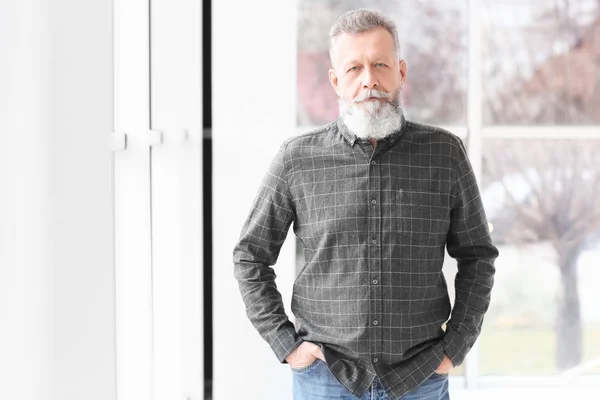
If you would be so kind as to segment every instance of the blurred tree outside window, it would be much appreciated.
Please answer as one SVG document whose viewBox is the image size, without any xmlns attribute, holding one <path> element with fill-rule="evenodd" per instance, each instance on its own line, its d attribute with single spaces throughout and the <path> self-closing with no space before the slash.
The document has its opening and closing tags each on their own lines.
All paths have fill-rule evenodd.
<svg viewBox="0 0 600 400">
<path fill-rule="evenodd" d="M 482 358 L 497 359 L 497 365 L 490 365 L 483 361 L 483 367 L 493 374 L 551 374 L 589 363 L 589 368 L 580 370 L 582 374 L 600 373 L 600 310 L 597 306 L 599 297 L 597 285 L 600 281 L 600 165 L 597 158 L 600 153 L 600 140 L 539 140 L 489 139 L 485 142 L 482 187 L 488 218 L 493 225 L 493 241 L 500 247 L 504 257 L 497 259 L 497 283 L 484 328 Z M 513 366 L 503 363 L 502 359 L 513 361 Z"/>
<path fill-rule="evenodd" d="M 483 30 L 482 34 L 483 46 L 482 62 L 483 74 L 483 110 L 484 123 L 488 125 L 598 125 L 600 121 L 600 0 L 484 0 L 482 9 Z"/>
</svg>

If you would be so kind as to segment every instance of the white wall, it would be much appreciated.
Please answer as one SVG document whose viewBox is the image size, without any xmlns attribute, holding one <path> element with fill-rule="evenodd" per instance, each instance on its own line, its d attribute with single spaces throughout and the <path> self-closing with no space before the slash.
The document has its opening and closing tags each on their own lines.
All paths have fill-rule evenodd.
<svg viewBox="0 0 600 400">
<path fill-rule="evenodd" d="M 59 0 L 50 3 L 18 0 L 2 0 L 0 6 L 0 229 L 0 399 L 115 399 L 114 287 L 110 155 L 107 151 L 107 133 L 112 130 L 112 2 Z"/>
<path fill-rule="evenodd" d="M 287 364 L 280 364 L 267 343 L 259 335 L 245 315 L 245 308 L 233 272 L 233 248 L 270 160 L 284 139 L 295 134 L 296 62 L 296 2 L 271 0 L 258 3 L 239 0 L 213 2 L 213 228 L 214 376 L 213 391 L 215 400 L 238 399 L 291 399 L 291 372 Z M 294 234 L 291 227 L 275 268 L 278 288 L 282 292 L 288 316 L 293 320 L 289 305 L 295 273 L 294 258 Z"/>
</svg>

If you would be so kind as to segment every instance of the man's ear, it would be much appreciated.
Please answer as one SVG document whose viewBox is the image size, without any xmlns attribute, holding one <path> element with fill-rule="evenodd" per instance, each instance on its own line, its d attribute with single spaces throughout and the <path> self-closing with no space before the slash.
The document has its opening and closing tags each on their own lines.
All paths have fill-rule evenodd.
<svg viewBox="0 0 600 400">
<path fill-rule="evenodd" d="M 329 70 L 329 77 L 330 83 L 332 86 L 334 90 L 338 95 L 339 96 L 338 82 L 338 78 L 336 73 L 334 69 L 333 68 Z"/>
<path fill-rule="evenodd" d="M 407 65 L 405 60 L 404 59 L 400 59 L 399 62 L 399 71 L 401 75 L 401 83 L 403 86 L 406 81 L 407 75 Z"/>
</svg>

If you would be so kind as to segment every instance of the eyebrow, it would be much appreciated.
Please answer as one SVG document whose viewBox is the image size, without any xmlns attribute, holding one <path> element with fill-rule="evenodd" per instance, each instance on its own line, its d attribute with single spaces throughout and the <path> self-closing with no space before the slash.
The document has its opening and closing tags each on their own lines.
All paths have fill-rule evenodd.
<svg viewBox="0 0 600 400">
<path fill-rule="evenodd" d="M 357 64 L 362 64 L 362 62 L 356 59 L 351 59 L 350 61 L 343 63 L 342 63 L 341 67 L 345 69 L 347 69 L 350 65 Z M 380 56 L 382 57 L 377 57 L 373 63 L 377 63 L 382 62 L 388 64 L 390 63 L 389 60 L 386 60 L 386 57 Z"/>
<path fill-rule="evenodd" d="M 347 62 L 342 63 L 341 67 L 345 69 L 347 68 L 351 65 L 356 64 L 360 64 L 359 60 L 353 59 Z"/>
</svg>

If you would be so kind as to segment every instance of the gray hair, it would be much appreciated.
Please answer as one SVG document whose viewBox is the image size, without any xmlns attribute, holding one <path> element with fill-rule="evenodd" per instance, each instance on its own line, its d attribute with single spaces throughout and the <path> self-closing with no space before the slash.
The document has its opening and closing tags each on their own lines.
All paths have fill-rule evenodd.
<svg viewBox="0 0 600 400">
<path fill-rule="evenodd" d="M 395 46 L 397 57 L 401 59 L 401 49 L 396 24 L 388 17 L 382 13 L 374 10 L 364 9 L 350 10 L 339 17 L 330 30 L 329 52 L 333 65 L 333 59 L 332 55 L 336 37 L 343 33 L 352 34 L 356 34 L 371 30 L 380 27 L 386 29 L 392 36 Z"/>
</svg>

